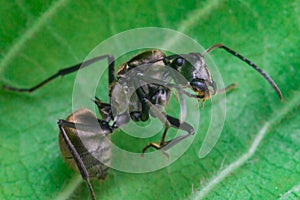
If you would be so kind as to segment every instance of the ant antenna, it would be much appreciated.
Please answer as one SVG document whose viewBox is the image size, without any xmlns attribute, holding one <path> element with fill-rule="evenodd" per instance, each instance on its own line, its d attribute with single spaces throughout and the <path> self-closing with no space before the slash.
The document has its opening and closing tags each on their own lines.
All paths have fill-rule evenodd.
<svg viewBox="0 0 300 200">
<path fill-rule="evenodd" d="M 272 86 L 277 93 L 280 99 L 281 102 L 282 100 L 282 94 L 279 88 L 269 75 L 268 75 L 260 68 L 245 57 L 238 53 L 227 47 L 223 44 L 215 44 L 203 52 L 202 55 L 204 57 L 210 52 L 218 48 L 221 48 L 225 50 L 229 53 L 238 58 L 244 62 L 246 63 L 253 68 L 263 76 Z"/>
</svg>

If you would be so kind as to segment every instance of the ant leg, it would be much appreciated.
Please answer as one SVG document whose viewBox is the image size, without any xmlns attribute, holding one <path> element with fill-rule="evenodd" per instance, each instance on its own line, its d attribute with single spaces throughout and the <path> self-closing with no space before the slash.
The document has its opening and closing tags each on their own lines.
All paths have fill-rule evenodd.
<svg viewBox="0 0 300 200">
<path fill-rule="evenodd" d="M 169 83 L 165 81 L 160 80 L 149 77 L 137 75 L 139 79 L 140 79 L 147 82 L 148 83 L 164 86 L 171 89 L 173 88 L 177 90 L 180 93 L 178 94 L 183 94 L 189 97 L 199 99 L 203 98 L 204 97 L 199 95 L 193 94 L 192 94 L 184 90 L 184 86 L 176 85 L 178 84 Z"/>
<path fill-rule="evenodd" d="M 168 156 L 169 155 L 164 152 L 169 149 L 184 139 L 194 134 L 195 132 L 192 126 L 186 122 L 180 123 L 179 119 L 177 119 L 168 115 L 166 115 L 167 120 L 165 129 L 162 137 L 160 142 L 158 143 L 156 143 L 152 142 L 143 148 L 142 152 L 142 156 L 143 156 L 147 149 L 152 147 L 158 150 L 162 150 L 164 154 Z M 187 133 L 183 135 L 177 137 L 168 141 L 165 141 L 166 136 L 167 132 L 170 127 L 172 127 L 186 131 Z"/>
<path fill-rule="evenodd" d="M 112 83 L 114 79 L 114 57 L 111 55 L 102 55 L 80 63 L 70 67 L 59 70 L 57 73 L 53 75 L 36 85 L 30 88 L 18 88 L 5 85 L 1 86 L 4 88 L 2 89 L 18 92 L 32 92 L 46 84 L 56 78 L 60 76 L 63 76 L 72 73 L 90 65 L 92 65 L 91 64 L 103 59 L 108 59 L 109 69 L 109 82 Z"/>
<path fill-rule="evenodd" d="M 133 82 L 135 86 L 136 90 L 137 91 L 135 91 L 138 97 L 140 102 L 141 102 L 142 108 L 141 114 L 140 116 L 140 120 L 143 121 L 147 121 L 149 118 L 149 106 L 147 102 L 149 101 L 148 98 L 149 98 L 145 91 L 144 91 L 143 87 L 138 84 L 138 79 L 137 81 L 134 77 L 133 79 Z"/>
<path fill-rule="evenodd" d="M 166 134 L 170 126 L 170 124 L 168 123 L 165 124 L 165 129 L 162 137 L 160 142 L 158 143 L 152 142 L 144 147 L 142 151 L 142 155 L 140 156 L 144 157 L 144 154 L 148 148 L 152 148 L 150 147 L 157 149 L 157 150 L 161 150 L 164 144 L 165 144 L 165 140 Z M 169 158 L 169 154 L 167 153 L 163 150 L 162 149 L 162 153 L 165 155 Z"/>
<path fill-rule="evenodd" d="M 142 156 L 143 156 L 147 149 L 151 147 L 152 147 L 158 150 L 163 150 L 163 153 L 168 156 L 164 151 L 167 150 L 189 136 L 194 134 L 195 133 L 194 129 L 191 125 L 186 122 L 180 122 L 180 120 L 170 116 L 160 111 L 149 101 L 147 101 L 148 105 L 150 109 L 153 109 L 153 113 L 158 119 L 164 123 L 165 123 L 165 129 L 160 142 L 156 143 L 152 142 L 143 148 L 142 152 Z M 177 137 L 168 141 L 165 141 L 166 136 L 167 132 L 170 127 L 171 127 L 183 130 L 187 132 L 186 134 Z"/>
<path fill-rule="evenodd" d="M 192 135 L 194 135 L 195 131 L 193 127 L 188 123 L 186 122 L 180 123 L 180 120 L 171 116 L 167 115 L 167 119 L 171 125 L 172 127 L 186 131 L 187 133 L 183 135 L 177 137 L 168 141 L 164 142 L 163 149 L 166 150 L 170 149 L 170 148 L 178 143 L 184 139 Z"/>
<path fill-rule="evenodd" d="M 183 95 L 185 95 L 191 98 L 193 98 L 200 99 L 204 97 L 198 95 L 189 93 L 189 92 L 184 90 L 182 86 L 176 84 L 170 83 L 167 82 L 162 80 L 156 79 L 149 77 L 137 75 L 139 79 L 140 79 L 148 83 L 164 86 L 170 89 L 174 89 L 173 88 L 178 91 L 179 96 L 180 100 L 180 122 L 183 122 L 186 115 L 186 105 L 185 100 Z"/>
<path fill-rule="evenodd" d="M 89 174 L 79 154 L 73 145 L 68 136 L 63 126 L 64 126 L 64 121 L 60 120 L 58 123 L 58 126 L 63 139 L 67 146 L 75 162 L 83 179 L 86 183 L 89 189 L 92 199 L 95 200 L 96 198 L 93 188 L 90 182 L 89 175 Z"/>
<path fill-rule="evenodd" d="M 130 112 L 130 116 L 132 120 L 136 122 L 141 121 L 143 121 L 141 119 L 142 113 L 138 111 L 132 111 L 134 112 Z"/>
<path fill-rule="evenodd" d="M 178 91 L 179 96 L 180 100 L 180 122 L 183 122 L 185 117 L 186 117 L 186 102 L 183 95 L 185 95 L 191 98 L 193 98 L 200 99 L 204 97 L 194 94 L 192 94 L 186 91 L 180 86 L 176 84 L 170 83 L 160 80 L 149 77 L 141 76 L 139 76 L 139 80 L 140 79 L 152 84 L 156 84 L 162 86 L 164 86 L 170 89 L 174 89 L 173 88 Z"/>
<path fill-rule="evenodd" d="M 60 126 L 76 129 L 83 131 L 92 132 L 94 133 L 101 132 L 101 133 L 106 135 L 112 133 L 113 130 L 111 128 L 107 122 L 100 120 L 98 120 L 98 124 L 91 124 L 89 125 L 81 123 L 76 123 L 70 122 L 66 120 L 61 119 L 57 122 L 59 127 Z"/>
<path fill-rule="evenodd" d="M 224 88 L 220 89 L 217 90 L 216 94 L 220 94 L 229 92 L 237 88 L 238 87 L 237 83 L 233 83 L 229 85 Z"/>
<path fill-rule="evenodd" d="M 89 115 L 89 113 L 85 113 L 85 111 L 81 111 L 84 113 L 77 113 L 73 116 L 77 120 L 86 121 L 88 124 L 80 123 L 75 123 L 65 120 L 60 120 L 57 122 L 60 131 L 60 135 L 63 140 L 73 159 L 83 179 L 86 183 L 89 189 L 92 199 L 95 200 L 95 194 L 92 186 L 90 182 L 90 177 L 91 175 L 87 169 L 91 161 L 90 158 L 86 158 L 83 152 L 78 152 L 74 145 L 78 143 L 75 138 L 71 135 L 76 133 L 68 132 L 68 128 L 72 128 L 78 131 L 84 131 L 97 134 L 100 130 L 101 133 L 106 135 L 112 132 L 109 126 L 106 122 L 98 120 L 98 124 L 96 120 L 94 123 L 89 121 L 91 117 L 97 120 L 94 116 Z M 102 170 L 101 178 L 103 175 L 103 179 L 106 175 L 106 170 L 109 168 L 103 168 Z M 91 176 L 94 176 L 93 171 Z M 79 146 L 80 150 L 83 148 Z"/>
<path fill-rule="evenodd" d="M 96 98 L 91 100 L 97 105 L 98 109 L 99 112 L 102 117 L 103 120 L 107 122 L 111 122 L 109 121 L 113 120 L 113 116 L 111 108 L 111 105 L 107 103 L 103 103 L 99 98 L 95 97 Z"/>
</svg>

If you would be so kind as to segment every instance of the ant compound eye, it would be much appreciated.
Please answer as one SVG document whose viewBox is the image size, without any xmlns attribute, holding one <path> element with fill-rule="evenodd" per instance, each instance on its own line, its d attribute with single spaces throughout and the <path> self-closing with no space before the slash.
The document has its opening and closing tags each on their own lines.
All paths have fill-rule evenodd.
<svg viewBox="0 0 300 200">
<path fill-rule="evenodd" d="M 177 66 L 182 66 L 184 63 L 184 59 L 182 58 L 177 58 L 175 62 Z"/>
<path fill-rule="evenodd" d="M 204 84 L 204 80 L 200 79 L 193 79 L 190 83 L 190 84 L 192 87 L 194 91 L 201 92 L 205 92 L 207 89 L 207 87 L 205 83 Z"/>
</svg>

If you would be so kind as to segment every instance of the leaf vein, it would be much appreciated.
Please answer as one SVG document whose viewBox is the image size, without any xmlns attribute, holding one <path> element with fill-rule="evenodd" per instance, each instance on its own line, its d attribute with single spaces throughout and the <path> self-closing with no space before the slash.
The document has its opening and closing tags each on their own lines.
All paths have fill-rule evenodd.
<svg viewBox="0 0 300 200">
<path fill-rule="evenodd" d="M 0 74 L 4 69 L 13 59 L 18 53 L 25 45 L 27 41 L 31 38 L 45 25 L 47 21 L 53 17 L 63 6 L 69 2 L 69 0 L 60 0 L 55 2 L 51 5 L 50 6 L 46 12 L 45 12 L 34 22 L 32 26 L 25 31 L 19 38 L 17 38 L 11 48 L 9 48 L 8 52 L 5 54 L 0 62 L 0 66 L 2 66 L 0 69 Z"/>
<path fill-rule="evenodd" d="M 298 107 L 300 99 L 300 95 L 295 95 L 291 100 L 284 105 L 282 109 L 277 111 L 269 121 L 265 123 L 258 133 L 248 151 L 244 154 L 238 159 L 229 165 L 221 171 L 215 176 L 210 179 L 204 187 L 197 190 L 196 193 L 191 195 L 190 199 L 203 199 L 215 186 L 221 182 L 229 175 L 234 171 L 240 167 L 248 160 L 253 156 L 259 145 L 264 137 L 268 131 L 269 127 L 279 122 L 297 107 Z M 298 185 L 297 190 L 299 189 L 300 191 L 300 185 Z"/>
</svg>

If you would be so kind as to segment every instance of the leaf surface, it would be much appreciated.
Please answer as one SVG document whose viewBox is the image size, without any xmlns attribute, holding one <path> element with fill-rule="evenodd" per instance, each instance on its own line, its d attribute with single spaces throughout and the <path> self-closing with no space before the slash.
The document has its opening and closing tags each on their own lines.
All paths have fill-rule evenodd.
<svg viewBox="0 0 300 200">
<path fill-rule="evenodd" d="M 114 34 L 131 29 L 142 27 L 162 27 L 181 31 L 197 41 L 206 48 L 215 43 L 224 43 L 260 66 L 274 79 L 282 91 L 284 100 L 280 103 L 275 93 L 265 80 L 242 62 L 221 50 L 211 53 L 212 58 L 219 68 L 226 85 L 234 82 L 238 82 L 238 89 L 227 95 L 226 110 L 226 119 L 221 136 L 215 147 L 205 158 L 199 159 L 198 153 L 204 137 L 203 130 L 207 129 L 210 118 L 209 110 L 212 105 L 208 102 L 201 112 L 200 127 L 193 143 L 183 156 L 170 166 L 150 173 L 134 174 L 111 170 L 109 178 L 101 183 L 92 182 L 98 199 L 238 199 L 297 199 L 300 195 L 300 127 L 299 123 L 300 81 L 300 59 L 299 55 L 300 9 L 299 2 L 270 1 L 166 1 L 162 2 L 150 1 L 137 2 L 97 1 L 74 2 L 70 1 L 49 1 L 43 3 L 27 1 L 1 2 L 0 41 L 0 84 L 29 87 L 51 75 L 60 69 L 81 62 L 96 45 Z M 0 158 L 0 199 L 85 199 L 89 192 L 78 175 L 65 164 L 60 155 L 57 139 L 58 131 L 56 124 L 57 119 L 64 118 L 72 111 L 72 91 L 75 75 L 70 75 L 61 80 L 56 80 L 31 94 L 17 93 L 0 90 Z M 134 143 L 119 131 L 111 138 L 119 145 L 128 148 L 134 146 L 133 150 L 137 152 L 146 144 L 138 140 Z M 107 101 L 107 82 L 101 82 L 97 96 Z"/>
</svg>

